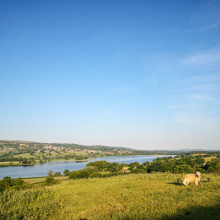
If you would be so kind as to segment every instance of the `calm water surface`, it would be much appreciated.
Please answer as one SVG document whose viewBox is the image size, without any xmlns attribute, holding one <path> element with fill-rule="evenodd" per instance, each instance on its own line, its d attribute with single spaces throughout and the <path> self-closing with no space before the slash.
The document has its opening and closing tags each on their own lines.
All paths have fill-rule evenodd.
<svg viewBox="0 0 220 220">
<path fill-rule="evenodd" d="M 118 162 L 119 164 L 123 163 L 127 163 L 138 162 L 141 164 L 147 161 L 151 162 L 152 161 L 158 157 L 166 157 L 163 155 L 164 156 L 160 156 L 156 155 L 158 156 L 125 156 L 98 158 L 93 158 L 90 160 L 85 162 L 67 161 L 59 161 L 47 162 L 42 164 L 38 164 L 34 166 L 25 167 L 21 166 L 7 167 L 0 167 L 0 179 L 4 178 L 5 176 L 9 176 L 13 178 L 23 177 L 21 178 L 30 177 L 36 177 L 47 176 L 49 170 L 53 170 L 53 173 L 57 172 L 61 172 L 61 173 L 66 169 L 70 170 L 71 171 L 83 169 L 87 164 L 88 163 L 92 161 L 102 161 L 104 160 L 108 162 Z"/>
</svg>

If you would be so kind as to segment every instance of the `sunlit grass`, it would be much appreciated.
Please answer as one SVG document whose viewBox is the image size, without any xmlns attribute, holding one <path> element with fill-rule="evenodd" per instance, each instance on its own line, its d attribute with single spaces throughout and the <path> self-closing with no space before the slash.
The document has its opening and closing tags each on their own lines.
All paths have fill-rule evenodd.
<svg viewBox="0 0 220 220">
<path fill-rule="evenodd" d="M 24 180 L 24 182 L 31 184 L 41 183 L 45 181 L 47 177 L 37 177 L 35 178 L 26 178 L 22 179 Z M 68 178 L 68 176 L 62 176 L 58 177 L 52 177 L 56 180 L 67 180 Z"/>
<path fill-rule="evenodd" d="M 25 154 L 14 155 L 15 158 L 20 158 L 18 157 L 25 158 L 35 157 L 29 154 L 31 153 L 23 153 Z"/>
<path fill-rule="evenodd" d="M 211 159 L 215 159 L 218 157 L 214 156 L 209 156 L 207 157 L 202 157 L 205 161 L 206 162 L 213 160 Z M 194 154 L 190 155 L 195 157 L 196 156 L 201 156 L 199 155 L 203 156 L 207 154 L 201 154 L 203 153 L 199 154 Z"/>
<path fill-rule="evenodd" d="M 212 159 L 216 159 L 216 156 L 212 156 L 210 157 L 204 157 L 205 162 L 211 161 Z"/>
<path fill-rule="evenodd" d="M 201 183 L 199 187 L 191 186 L 187 188 L 182 185 L 175 184 L 177 179 L 182 177 L 182 175 L 164 174 L 140 174 L 136 175 L 119 176 L 103 179 L 73 180 L 60 185 L 51 187 L 51 189 L 56 191 L 56 197 L 60 199 L 65 198 L 61 204 L 62 206 L 60 214 L 63 217 L 75 219 L 85 218 L 94 219 L 107 219 L 113 218 L 117 219 L 130 217 L 139 219 L 144 218 L 155 219 L 174 215 L 182 209 L 186 209 L 195 206 L 205 206 L 216 205 L 219 200 L 219 194 L 215 191 L 220 184 L 219 178 L 212 176 L 212 182 L 207 182 Z"/>
<path fill-rule="evenodd" d="M 7 162 L 0 162 L 0 166 L 13 166 L 22 165 L 18 162 L 20 161 L 9 161 Z"/>
<path fill-rule="evenodd" d="M 53 185 L 42 189 L 44 194 L 44 203 L 48 193 L 48 203 L 49 207 L 58 207 L 52 211 L 42 209 L 36 216 L 46 216 L 50 219 L 124 219 L 173 219 L 176 217 L 184 219 L 207 219 L 211 215 L 213 220 L 220 215 L 220 209 L 218 209 L 220 202 L 220 196 L 219 192 L 220 184 L 220 176 L 208 174 L 203 176 L 203 178 L 211 178 L 211 182 L 201 182 L 199 186 L 190 185 L 186 187 L 181 184 L 177 184 L 177 179 L 180 178 L 182 179 L 184 175 L 179 174 L 161 173 L 155 174 L 133 174 L 118 176 L 107 178 L 99 178 L 64 181 L 60 184 Z M 25 202 L 19 194 L 20 199 L 19 203 L 10 203 L 11 207 L 8 212 L 12 209 L 16 213 L 22 213 L 22 210 L 26 210 Z M 33 203 L 37 207 L 41 207 L 41 200 L 39 196 L 37 202 L 33 199 Z M 37 193 L 32 189 L 28 189 L 26 193 Z M 23 190 L 15 193 L 19 193 L 24 194 Z M 10 217 L 14 215 L 10 211 Z M 29 202 L 32 203 L 32 197 Z"/>
</svg>

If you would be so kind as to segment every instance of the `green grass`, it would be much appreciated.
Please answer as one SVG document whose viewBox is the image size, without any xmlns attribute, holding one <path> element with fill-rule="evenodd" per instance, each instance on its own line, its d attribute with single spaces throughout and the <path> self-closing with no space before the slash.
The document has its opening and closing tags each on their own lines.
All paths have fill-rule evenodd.
<svg viewBox="0 0 220 220">
<path fill-rule="evenodd" d="M 22 154 L 14 155 L 15 158 L 20 158 L 18 157 L 26 158 L 35 157 L 32 155 L 29 154 L 31 153 L 26 153 Z"/>
<path fill-rule="evenodd" d="M 215 159 L 218 157 L 214 156 L 211 156 L 207 157 L 203 157 L 203 158 L 205 161 L 206 162 L 213 160 L 211 159 Z M 192 154 L 192 156 L 195 156 L 193 157 L 198 156 L 200 155 L 203 156 L 206 154 Z"/>
<path fill-rule="evenodd" d="M 5 219 L 19 219 L 15 216 L 23 215 L 23 219 L 93 219 L 101 219 L 105 220 L 112 219 L 198 219 L 217 219 L 220 215 L 220 196 L 219 192 L 220 184 L 220 176 L 206 174 L 201 177 L 206 178 L 211 178 L 211 182 L 201 182 L 198 187 L 191 185 L 187 187 L 176 183 L 178 178 L 183 178 L 183 175 L 179 175 L 164 173 L 162 174 L 134 174 L 105 178 L 86 179 L 65 181 L 59 184 L 47 187 L 32 189 L 27 189 L 22 191 L 4 192 L 1 198 L 0 205 L 0 218 Z M 27 197 L 30 207 L 26 204 Z M 45 204 L 46 209 L 42 208 Z M 5 207 L 4 203 L 8 204 Z"/>
<path fill-rule="evenodd" d="M 23 179 L 25 183 L 33 184 L 42 183 L 45 181 L 47 177 L 37 177 L 33 178 L 25 178 Z M 62 176 L 58 177 L 52 177 L 56 180 L 62 180 L 62 181 L 64 180 L 68 180 L 68 176 Z"/>
<path fill-rule="evenodd" d="M 8 162 L 0 162 L 0 167 L 3 166 L 18 166 L 22 164 L 18 162 L 20 161 L 10 161 Z"/>
<path fill-rule="evenodd" d="M 211 161 L 212 159 L 216 159 L 216 156 L 212 156 L 210 157 L 204 157 L 205 162 Z"/>
</svg>

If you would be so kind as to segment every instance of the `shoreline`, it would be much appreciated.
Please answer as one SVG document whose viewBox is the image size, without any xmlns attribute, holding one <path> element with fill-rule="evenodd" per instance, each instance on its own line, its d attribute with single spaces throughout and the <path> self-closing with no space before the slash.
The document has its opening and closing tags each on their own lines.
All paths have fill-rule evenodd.
<svg viewBox="0 0 220 220">
<path fill-rule="evenodd" d="M 3 167 L 13 167 L 22 166 L 26 167 L 33 166 L 46 163 L 49 162 L 60 162 L 58 161 L 63 162 L 61 161 L 66 162 L 70 161 L 81 162 L 85 162 L 98 158 L 102 158 L 115 157 L 119 157 L 136 156 L 177 156 L 175 155 L 169 155 L 171 154 L 165 155 L 154 154 L 146 155 L 138 155 L 134 154 L 136 155 L 123 155 L 113 156 L 97 157 L 80 160 L 70 159 L 69 160 L 65 159 L 54 159 L 45 161 L 41 163 L 39 162 L 34 163 L 36 164 L 30 165 L 23 165 L 17 161 L 10 161 L 0 162 L 0 168 Z"/>
</svg>

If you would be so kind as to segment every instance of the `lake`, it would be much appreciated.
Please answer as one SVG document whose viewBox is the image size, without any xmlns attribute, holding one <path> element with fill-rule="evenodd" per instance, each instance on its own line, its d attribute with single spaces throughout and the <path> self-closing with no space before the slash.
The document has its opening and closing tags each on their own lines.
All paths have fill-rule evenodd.
<svg viewBox="0 0 220 220">
<path fill-rule="evenodd" d="M 9 176 L 12 178 L 16 178 L 20 177 L 24 178 L 31 177 L 38 177 L 47 176 L 49 170 L 53 170 L 53 173 L 57 172 L 61 172 L 61 173 L 66 169 L 70 170 L 71 171 L 80 170 L 86 167 L 87 163 L 94 161 L 104 161 L 104 160 L 108 162 L 118 162 L 119 164 L 123 163 L 127 163 L 127 164 L 135 162 L 139 162 L 141 164 L 147 161 L 151 162 L 155 159 L 159 157 L 165 157 L 168 155 L 158 156 L 151 155 L 149 156 L 126 156 L 108 157 L 92 158 L 88 161 L 78 162 L 80 161 L 57 161 L 47 162 L 42 164 L 38 164 L 34 166 L 29 166 L 23 167 L 25 166 L 4 167 L 0 167 L 0 179 L 4 178 L 5 176 Z"/>
</svg>

